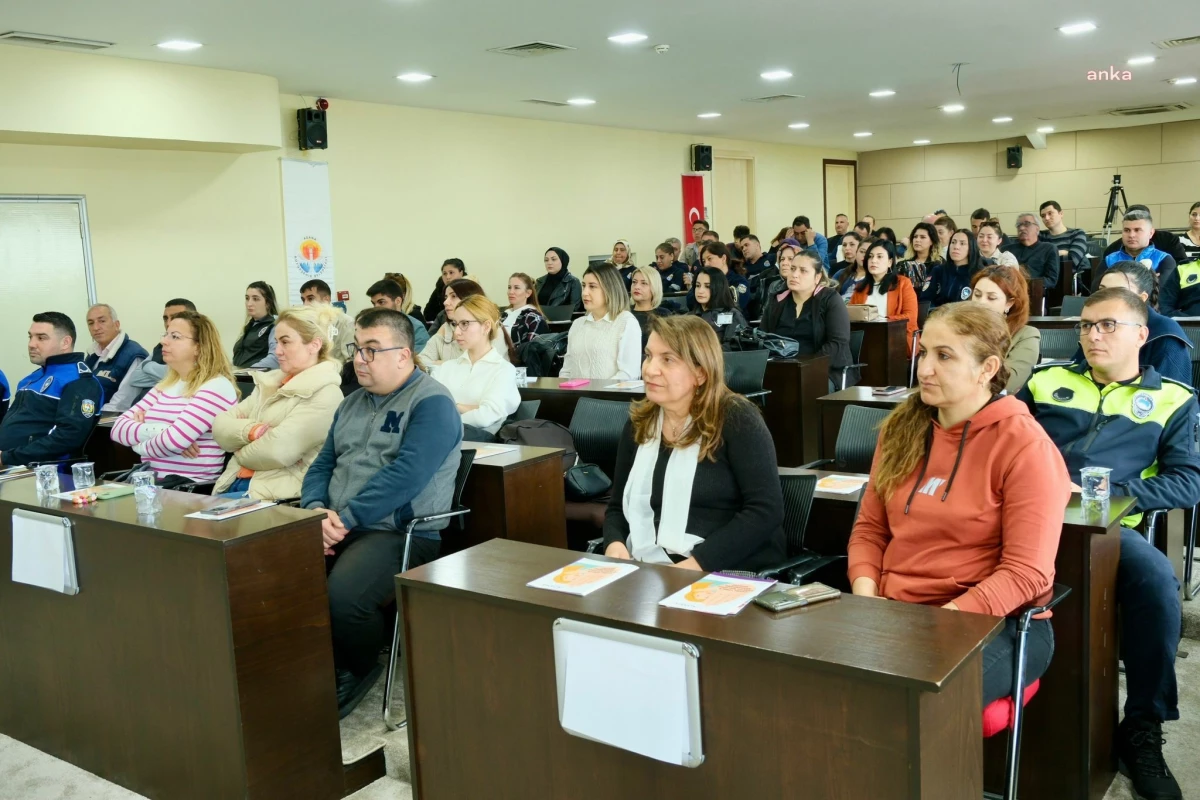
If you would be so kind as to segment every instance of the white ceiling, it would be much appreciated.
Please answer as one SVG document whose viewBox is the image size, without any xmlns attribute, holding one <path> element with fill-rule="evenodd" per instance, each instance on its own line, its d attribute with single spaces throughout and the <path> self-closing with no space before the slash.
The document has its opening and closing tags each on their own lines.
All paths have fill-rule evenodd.
<svg viewBox="0 0 1200 800">
<path fill-rule="evenodd" d="M 1108 0 L 948 4 L 941 0 L 805 5 L 768 0 L 657 0 L 456 2 L 449 0 L 130 0 L 2 0 L 0 31 L 20 30 L 116 42 L 105 54 L 275 75 L 286 93 L 673 132 L 865 150 L 909 146 L 915 138 L 940 143 L 1014 137 L 1051 124 L 1060 132 L 1200 118 L 1200 84 L 1175 88 L 1165 79 L 1186 75 L 1200 77 L 1200 44 L 1162 52 L 1151 42 L 1200 34 L 1200 18 L 1194 0 Z M 573 46 L 573 51 L 523 60 L 486 51 L 538 40 Z M 1182 101 L 1193 106 L 1184 112 L 1123 119 L 1103 113 L 1114 107 Z M 1113 66 L 1133 72 L 1130 82 L 1088 82 L 1085 73 Z M 594 106 L 555 108 L 527 104 L 524 99 L 565 100 L 572 97 L 594 98 Z M 170 38 L 204 42 L 199 51 L 175 54 L 153 46 Z M 1082 19 L 1097 23 L 1096 32 L 1065 37 L 1055 27 Z M 607 36 L 628 31 L 646 32 L 649 40 L 629 47 L 609 43 Z M 419 85 L 401 84 L 394 76 L 407 71 L 432 72 L 436 79 Z M 781 93 L 802 94 L 803 99 L 764 104 L 743 102 L 747 98 Z M 771 68 L 787 68 L 794 78 L 768 83 L 758 75 Z M 1125 67 L 1126 59 L 1147 53 L 1160 59 L 1150 66 Z M 952 117 L 937 109 L 948 102 L 962 102 L 968 110 Z M 869 90 L 895 89 L 895 97 L 872 100 Z M 950 66 L 962 61 L 960 96 Z M 720 119 L 699 120 L 697 113 L 721 111 Z M 810 122 L 809 130 L 792 131 L 788 123 Z M 1007 125 L 990 122 L 996 115 L 1015 118 Z M 653 52 L 659 43 L 671 45 L 666 56 Z M 851 135 L 864 129 L 875 134 L 865 140 Z"/>
</svg>

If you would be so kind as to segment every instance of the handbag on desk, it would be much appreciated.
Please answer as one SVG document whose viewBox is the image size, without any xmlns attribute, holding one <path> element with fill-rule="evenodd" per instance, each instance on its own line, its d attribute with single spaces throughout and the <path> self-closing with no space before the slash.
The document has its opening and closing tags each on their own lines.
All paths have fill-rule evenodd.
<svg viewBox="0 0 1200 800">
<path fill-rule="evenodd" d="M 878 307 L 872 304 L 849 304 L 846 306 L 850 322 L 863 322 L 878 321 L 882 319 L 880 315 Z"/>
</svg>

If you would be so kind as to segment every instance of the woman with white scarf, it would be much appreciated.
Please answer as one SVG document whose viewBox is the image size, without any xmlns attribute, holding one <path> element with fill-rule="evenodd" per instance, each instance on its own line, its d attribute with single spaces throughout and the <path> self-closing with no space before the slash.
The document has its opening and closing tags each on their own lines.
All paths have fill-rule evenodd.
<svg viewBox="0 0 1200 800">
<path fill-rule="evenodd" d="M 642 372 L 647 399 L 633 404 L 618 449 L 613 489 L 604 524 L 604 553 L 608 556 L 706 571 L 734 569 L 760 570 L 784 560 L 783 502 L 773 441 L 757 407 L 725 386 L 722 350 L 712 327 L 696 316 L 653 317 Z"/>
</svg>

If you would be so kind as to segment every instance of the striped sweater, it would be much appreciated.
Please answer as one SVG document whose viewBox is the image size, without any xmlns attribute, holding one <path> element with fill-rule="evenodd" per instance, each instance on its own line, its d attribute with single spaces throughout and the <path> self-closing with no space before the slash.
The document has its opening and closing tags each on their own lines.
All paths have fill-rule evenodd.
<svg viewBox="0 0 1200 800">
<path fill-rule="evenodd" d="M 196 482 L 215 481 L 224 468 L 224 451 L 213 439 L 211 432 L 214 416 L 233 407 L 237 400 L 237 392 L 232 383 L 222 376 L 207 381 L 190 397 L 184 395 L 185 383 L 177 382 L 165 388 L 155 386 L 144 398 L 118 418 L 113 427 L 111 440 L 133 448 L 154 471 L 159 478 L 169 475 L 177 475 Z M 200 451 L 196 458 L 187 458 L 181 453 L 194 443 Z M 144 422 L 138 423 L 133 416 L 139 411 L 144 412 Z"/>
</svg>

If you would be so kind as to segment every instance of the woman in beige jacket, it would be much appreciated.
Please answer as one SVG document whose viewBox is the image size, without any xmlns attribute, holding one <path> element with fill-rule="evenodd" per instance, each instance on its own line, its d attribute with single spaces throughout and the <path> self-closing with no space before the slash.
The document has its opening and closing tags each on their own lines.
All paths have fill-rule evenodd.
<svg viewBox="0 0 1200 800">
<path fill-rule="evenodd" d="M 342 396 L 340 388 L 340 365 L 333 352 L 337 322 L 331 306 L 290 308 L 281 313 L 275 326 L 276 350 L 280 369 L 254 375 L 255 388 L 251 395 L 233 408 L 216 416 L 212 433 L 217 443 L 233 456 L 214 488 L 214 493 L 268 500 L 299 498 L 305 473 L 324 443 Z"/>
<path fill-rule="evenodd" d="M 1028 285 L 1021 267 L 987 266 L 975 274 L 971 280 L 972 300 L 993 309 L 1005 317 L 1011 339 L 1005 361 L 1010 373 L 1006 388 L 1007 394 L 1016 395 L 1029 379 L 1040 358 L 1040 331 L 1026 324 L 1029 317 Z"/>
</svg>

